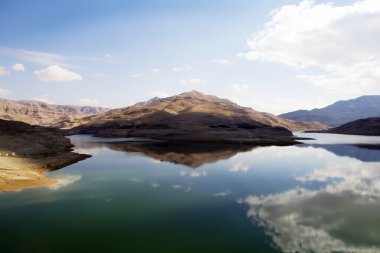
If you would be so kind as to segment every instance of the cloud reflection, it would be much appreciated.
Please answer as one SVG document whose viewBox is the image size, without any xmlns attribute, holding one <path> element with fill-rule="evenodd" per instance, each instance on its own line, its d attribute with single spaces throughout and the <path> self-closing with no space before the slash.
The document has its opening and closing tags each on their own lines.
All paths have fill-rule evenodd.
<svg viewBox="0 0 380 253">
<path fill-rule="evenodd" d="M 234 164 L 233 164 L 231 168 L 228 170 L 231 172 L 247 172 L 250 168 L 249 166 L 243 163 L 239 162 Z"/>
<path fill-rule="evenodd" d="M 242 199 L 238 199 L 238 203 L 245 203 L 250 207 L 246 215 L 253 219 L 265 229 L 266 233 L 270 235 L 275 243 L 285 252 L 380 252 L 380 221 L 378 213 L 380 209 L 380 163 L 366 163 L 353 160 L 348 163 L 335 165 L 328 164 L 326 167 L 317 169 L 301 177 L 295 179 L 302 183 L 318 181 L 329 183 L 321 189 L 314 190 L 303 188 L 293 189 L 280 193 L 263 196 L 251 195 Z"/>
<path fill-rule="evenodd" d="M 191 187 L 175 184 L 177 185 L 173 185 L 172 188 L 175 189 L 180 189 L 186 191 L 184 192 L 188 192 L 192 190 L 192 189 Z"/>
<path fill-rule="evenodd" d="M 81 180 L 81 175 L 62 174 L 61 174 L 51 177 L 52 179 L 56 180 L 56 183 L 52 185 L 46 186 L 47 189 L 56 191 L 75 183 L 76 182 L 80 180 Z"/>
</svg>

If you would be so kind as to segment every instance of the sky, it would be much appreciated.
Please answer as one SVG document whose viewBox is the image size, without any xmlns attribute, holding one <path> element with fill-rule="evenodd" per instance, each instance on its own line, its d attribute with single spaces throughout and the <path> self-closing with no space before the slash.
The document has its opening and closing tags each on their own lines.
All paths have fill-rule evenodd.
<svg viewBox="0 0 380 253">
<path fill-rule="evenodd" d="M 301 109 L 309 109 L 323 107 L 338 100 L 349 99 L 363 95 L 380 94 L 380 0 L 347 0 L 325 1 L 297 0 L 132 0 L 70 0 L 60 1 L 38 0 L 0 0 L 0 97 L 11 99 L 32 99 L 55 104 L 65 104 L 103 106 L 111 108 L 123 107 L 158 96 L 165 97 L 193 90 L 229 99 L 241 105 L 276 114 Z"/>
</svg>

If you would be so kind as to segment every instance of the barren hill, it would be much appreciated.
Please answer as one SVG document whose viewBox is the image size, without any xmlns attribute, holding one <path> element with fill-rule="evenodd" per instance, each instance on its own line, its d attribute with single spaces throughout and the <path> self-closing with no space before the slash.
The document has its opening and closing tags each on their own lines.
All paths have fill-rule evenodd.
<svg viewBox="0 0 380 253">
<path fill-rule="evenodd" d="M 240 106 L 226 99 L 222 99 L 215 96 L 206 95 L 196 91 L 193 91 L 166 98 L 154 99 L 143 103 L 139 103 L 128 107 L 116 109 L 83 119 L 79 123 L 74 121 L 65 124 L 74 126 L 72 133 L 90 133 L 109 137 L 120 136 L 157 138 L 162 139 L 215 140 L 230 139 L 242 141 L 247 140 L 251 140 L 260 135 L 266 137 L 260 139 L 278 138 L 275 136 L 292 136 L 290 130 L 296 131 L 309 130 L 322 130 L 327 128 L 323 125 L 318 123 L 300 123 L 283 119 L 271 114 L 258 112 L 250 108 Z"/>
<path fill-rule="evenodd" d="M 59 122 L 66 121 L 77 120 L 83 117 L 94 115 L 103 112 L 107 111 L 108 109 L 100 107 L 82 106 L 58 105 L 54 105 L 41 102 L 37 101 L 25 100 L 14 100 L 0 99 L 0 119 L 19 121 L 27 123 L 34 125 L 49 126 L 54 126 Z"/>
<path fill-rule="evenodd" d="M 266 125 L 274 127 L 283 127 L 292 131 L 319 130 L 327 129 L 326 126 L 317 122 L 297 122 L 279 117 L 269 113 L 259 112 L 247 107 L 242 107 L 226 99 L 222 99 L 215 96 L 207 95 L 201 93 L 197 91 L 193 91 L 166 98 L 157 98 L 131 106 L 112 110 L 92 117 L 88 117 L 86 122 L 82 122 L 81 126 L 110 126 L 114 125 L 118 127 L 127 129 L 135 126 L 139 126 L 149 125 L 150 128 L 179 128 L 183 129 L 187 128 L 196 129 L 205 127 L 216 128 L 228 128 L 231 124 L 248 122 L 251 124 Z"/>
</svg>

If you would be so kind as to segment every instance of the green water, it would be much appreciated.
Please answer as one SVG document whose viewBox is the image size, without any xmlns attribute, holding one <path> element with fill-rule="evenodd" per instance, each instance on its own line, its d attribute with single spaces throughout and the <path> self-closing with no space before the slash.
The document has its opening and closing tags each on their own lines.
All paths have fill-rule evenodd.
<svg viewBox="0 0 380 253">
<path fill-rule="evenodd" d="M 380 252 L 380 162 L 379 137 L 368 137 L 319 134 L 301 134 L 318 138 L 301 145 L 282 147 L 259 147 L 220 145 L 198 145 L 147 143 L 137 145 L 116 140 L 100 139 L 87 136 L 72 136 L 77 152 L 92 154 L 90 158 L 47 175 L 58 180 L 58 184 L 48 187 L 0 194 L 0 252 L 218 252 Z"/>
</svg>

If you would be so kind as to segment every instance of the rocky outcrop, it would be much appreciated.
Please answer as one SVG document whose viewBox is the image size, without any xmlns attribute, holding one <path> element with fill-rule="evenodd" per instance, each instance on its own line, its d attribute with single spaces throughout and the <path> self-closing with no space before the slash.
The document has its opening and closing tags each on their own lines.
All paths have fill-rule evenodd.
<svg viewBox="0 0 380 253">
<path fill-rule="evenodd" d="M 10 100 L 0 99 L 0 119 L 19 121 L 34 125 L 60 127 L 58 128 L 72 127 L 66 125 L 65 122 L 69 122 L 74 120 L 78 121 L 84 117 L 98 114 L 107 111 L 108 109 L 99 107 L 81 106 L 55 105 L 45 103 L 37 101 L 21 100 Z"/>
<path fill-rule="evenodd" d="M 71 152 L 72 145 L 69 139 L 63 136 L 60 130 L 30 125 L 22 122 L 0 120 L 0 191 L 5 191 L 28 188 L 53 184 L 56 182 L 42 176 L 43 173 L 61 168 L 89 157 L 88 155 L 82 155 Z"/>
</svg>

